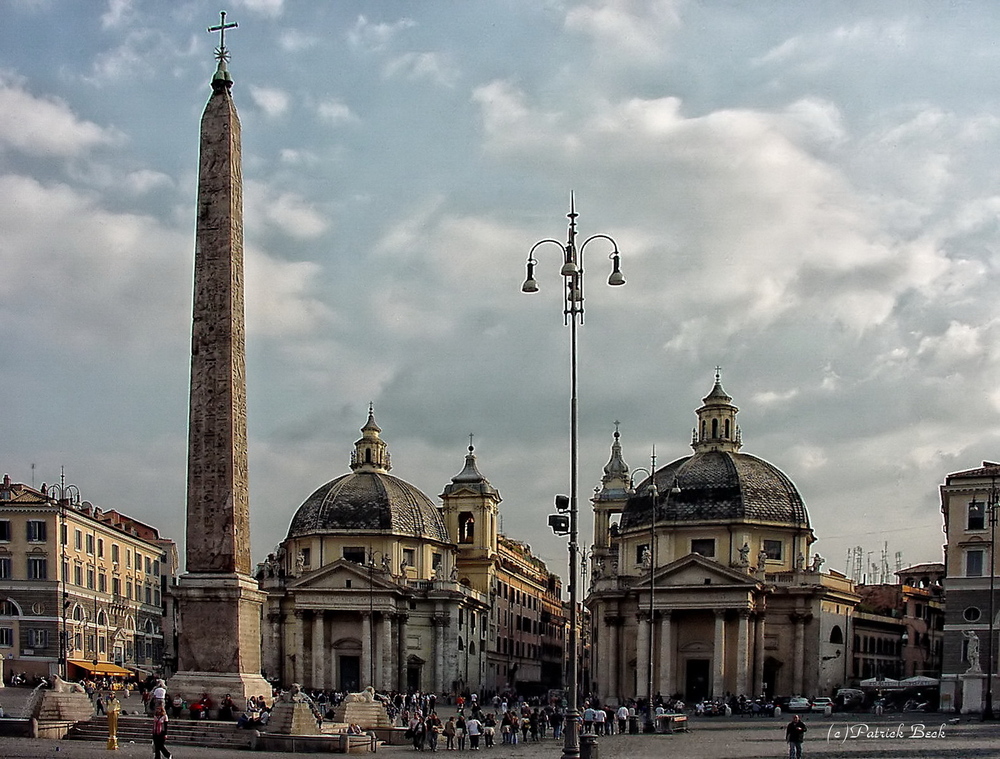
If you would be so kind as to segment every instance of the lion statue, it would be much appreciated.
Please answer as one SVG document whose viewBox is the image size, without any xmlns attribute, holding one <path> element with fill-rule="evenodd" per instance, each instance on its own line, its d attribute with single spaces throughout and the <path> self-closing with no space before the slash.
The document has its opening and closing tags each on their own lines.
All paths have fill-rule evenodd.
<svg viewBox="0 0 1000 759">
<path fill-rule="evenodd" d="M 86 693 L 85 689 L 80 683 L 65 680 L 57 674 L 53 676 L 52 683 L 52 691 L 59 693 Z"/>
<path fill-rule="evenodd" d="M 373 686 L 368 686 L 363 691 L 354 693 L 349 693 L 344 700 L 345 703 L 371 703 L 375 702 L 375 692 Z"/>
</svg>

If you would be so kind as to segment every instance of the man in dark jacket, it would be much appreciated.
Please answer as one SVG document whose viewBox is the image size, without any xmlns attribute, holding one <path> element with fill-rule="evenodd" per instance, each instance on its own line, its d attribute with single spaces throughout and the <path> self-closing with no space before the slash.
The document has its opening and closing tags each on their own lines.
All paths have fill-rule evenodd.
<svg viewBox="0 0 1000 759">
<path fill-rule="evenodd" d="M 807 727 L 801 720 L 798 714 L 792 716 L 792 720 L 786 727 L 786 732 L 785 739 L 788 744 L 789 754 L 789 759 L 801 759 L 802 755 L 802 745 Z"/>
</svg>

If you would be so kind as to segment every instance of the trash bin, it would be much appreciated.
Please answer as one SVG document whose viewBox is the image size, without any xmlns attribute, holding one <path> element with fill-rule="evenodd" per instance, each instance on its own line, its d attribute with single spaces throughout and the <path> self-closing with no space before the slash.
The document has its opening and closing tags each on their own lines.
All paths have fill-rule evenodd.
<svg viewBox="0 0 1000 759">
<path fill-rule="evenodd" d="M 629 729 L 629 733 L 634 735 L 640 733 L 639 723 L 639 719 L 637 715 L 630 715 L 628 719 Z"/>
<path fill-rule="evenodd" d="M 590 734 L 584 734 L 580 736 L 580 759 L 599 759 L 599 748 L 596 735 Z"/>
</svg>

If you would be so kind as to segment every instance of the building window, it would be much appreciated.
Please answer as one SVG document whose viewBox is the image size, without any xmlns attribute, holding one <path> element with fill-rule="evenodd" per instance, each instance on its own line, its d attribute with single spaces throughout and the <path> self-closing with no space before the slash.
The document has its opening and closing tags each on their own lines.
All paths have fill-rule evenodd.
<svg viewBox="0 0 1000 759">
<path fill-rule="evenodd" d="M 74 568 L 74 583 L 78 586 L 82 586 L 83 584 L 82 566 L 77 564 Z"/>
<path fill-rule="evenodd" d="M 28 542 L 46 542 L 46 522 L 42 520 L 28 520 L 26 524 L 26 534 Z"/>
<path fill-rule="evenodd" d="M 112 578 L 112 592 L 114 596 L 121 596 L 121 580 L 118 578 Z"/>
<path fill-rule="evenodd" d="M 10 520 L 0 520 L 0 541 L 7 542 L 11 541 L 11 525 Z"/>
<path fill-rule="evenodd" d="M 119 563 L 120 557 L 120 550 L 118 544 L 112 544 L 111 551 L 111 558 L 114 563 Z"/>
<path fill-rule="evenodd" d="M 95 547 L 95 540 L 93 534 L 87 534 L 86 537 L 86 552 L 93 556 Z"/>
<path fill-rule="evenodd" d="M 98 576 L 98 588 L 99 592 L 103 593 L 107 593 L 107 577 L 105 573 L 101 572 Z"/>
<path fill-rule="evenodd" d="M 13 647 L 14 643 L 14 630 L 10 627 L 0 627 L 0 647 Z"/>
<path fill-rule="evenodd" d="M 408 566 L 415 566 L 415 549 L 403 549 L 403 558 Z"/>
<path fill-rule="evenodd" d="M 104 541 L 102 537 L 97 540 L 97 554 L 99 558 L 103 558 L 105 554 L 104 551 Z"/>
<path fill-rule="evenodd" d="M 33 580 L 43 580 L 47 579 L 47 559 L 44 557 L 35 557 L 33 556 L 28 558 L 28 579 Z"/>
<path fill-rule="evenodd" d="M 981 611 L 978 607 L 970 606 L 963 611 L 963 618 L 968 622 L 976 622 L 982 617 Z"/>
<path fill-rule="evenodd" d="M 48 643 L 48 631 L 44 629 L 27 629 L 27 644 L 29 648 L 36 649 L 42 649 L 47 647 Z"/>
<path fill-rule="evenodd" d="M 441 568 L 443 558 L 441 553 L 432 553 L 432 570 L 436 571 Z"/>
<path fill-rule="evenodd" d="M 698 554 L 710 558 L 715 558 L 715 539 L 693 539 L 691 542 L 691 553 Z"/>
<path fill-rule="evenodd" d="M 968 505 L 967 530 L 983 530 L 985 527 L 985 503 L 974 499 Z"/>
<path fill-rule="evenodd" d="M 780 540 L 763 540 L 763 549 L 767 556 L 767 559 L 778 561 L 782 560 L 782 552 L 783 542 Z"/>
<path fill-rule="evenodd" d="M 0 601 L 0 617 L 15 617 L 19 616 L 17 607 L 11 600 Z"/>
<path fill-rule="evenodd" d="M 365 562 L 365 549 L 362 547 L 345 547 L 343 550 L 343 558 L 348 561 L 363 565 Z"/>
<path fill-rule="evenodd" d="M 92 568 L 88 568 L 87 573 L 87 588 L 93 590 L 95 585 L 95 573 Z"/>
<path fill-rule="evenodd" d="M 984 561 L 985 551 L 982 549 L 968 549 L 965 555 L 965 577 L 981 577 L 984 573 Z"/>
<path fill-rule="evenodd" d="M 68 528 L 66 524 L 62 524 L 60 527 L 60 540 L 62 546 L 68 546 Z"/>
<path fill-rule="evenodd" d="M 0 557 L 0 579 L 12 579 L 12 559 L 8 557 Z"/>
</svg>

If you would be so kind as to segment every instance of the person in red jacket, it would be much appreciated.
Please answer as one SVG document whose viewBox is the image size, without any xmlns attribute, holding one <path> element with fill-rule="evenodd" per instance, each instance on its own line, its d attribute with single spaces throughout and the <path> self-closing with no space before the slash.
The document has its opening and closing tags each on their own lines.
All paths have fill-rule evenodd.
<svg viewBox="0 0 1000 759">
<path fill-rule="evenodd" d="M 152 727 L 152 740 L 155 752 L 154 759 L 170 759 L 171 755 L 165 744 L 167 733 L 167 725 L 168 719 L 164 707 L 160 705 L 155 708 Z"/>
</svg>

